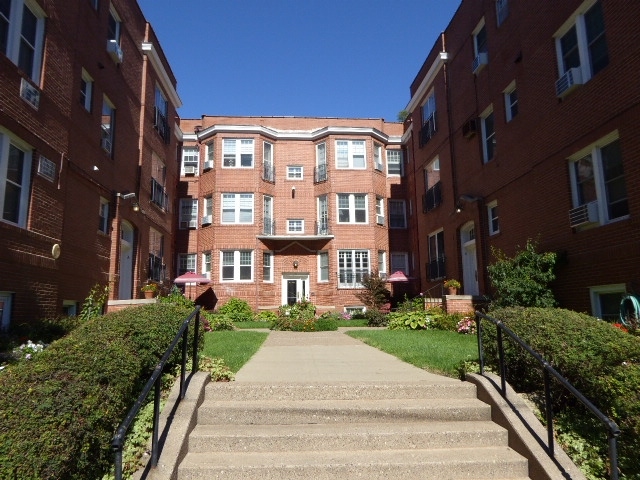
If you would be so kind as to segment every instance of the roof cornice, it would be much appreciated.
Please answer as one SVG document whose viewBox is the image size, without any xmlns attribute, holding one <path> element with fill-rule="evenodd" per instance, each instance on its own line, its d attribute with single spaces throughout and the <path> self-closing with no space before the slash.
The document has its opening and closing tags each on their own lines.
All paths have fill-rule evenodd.
<svg viewBox="0 0 640 480">
<path fill-rule="evenodd" d="M 439 53 L 424 77 L 418 88 L 405 109 L 411 114 L 417 106 L 418 106 L 430 88 L 436 76 L 442 67 L 448 60 L 448 52 L 439 52 Z"/>
<path fill-rule="evenodd" d="M 143 42 L 141 46 L 142 52 L 148 56 L 154 69 L 158 75 L 163 89 L 176 109 L 182 106 L 182 103 L 173 84 L 170 79 L 168 74 L 153 44 L 149 42 Z"/>
</svg>

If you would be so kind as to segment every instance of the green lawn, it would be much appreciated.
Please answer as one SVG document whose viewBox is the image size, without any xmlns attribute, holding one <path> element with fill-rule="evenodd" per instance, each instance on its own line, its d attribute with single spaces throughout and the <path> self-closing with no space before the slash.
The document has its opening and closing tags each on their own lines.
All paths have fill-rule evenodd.
<svg viewBox="0 0 640 480">
<path fill-rule="evenodd" d="M 455 332 L 435 330 L 355 330 L 347 332 L 347 334 L 385 352 L 395 356 L 404 361 L 431 372 L 454 377 L 458 376 L 457 368 L 461 361 L 468 360 L 477 361 L 477 337 L 473 335 L 463 335 Z"/>
<path fill-rule="evenodd" d="M 235 373 L 254 355 L 268 336 L 268 332 L 240 331 L 213 331 L 205 333 L 204 342 L 203 355 L 212 358 L 222 358 L 231 371 Z"/>
</svg>

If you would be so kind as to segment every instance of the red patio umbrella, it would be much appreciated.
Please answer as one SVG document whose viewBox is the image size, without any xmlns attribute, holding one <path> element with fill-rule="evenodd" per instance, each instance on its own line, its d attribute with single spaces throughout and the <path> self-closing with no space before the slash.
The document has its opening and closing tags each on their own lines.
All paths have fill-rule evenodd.
<svg viewBox="0 0 640 480">
<path fill-rule="evenodd" d="M 190 286 L 196 284 L 206 284 L 211 283 L 210 279 L 205 276 L 198 274 L 194 272 L 186 272 L 186 273 L 175 278 L 174 281 L 175 284 L 189 285 Z M 191 293 L 191 286 L 188 292 Z M 189 299 L 191 299 L 191 295 L 189 293 Z"/>
<path fill-rule="evenodd" d="M 386 281 L 389 282 L 408 282 L 409 278 L 401 271 L 396 271 L 387 277 Z"/>
</svg>

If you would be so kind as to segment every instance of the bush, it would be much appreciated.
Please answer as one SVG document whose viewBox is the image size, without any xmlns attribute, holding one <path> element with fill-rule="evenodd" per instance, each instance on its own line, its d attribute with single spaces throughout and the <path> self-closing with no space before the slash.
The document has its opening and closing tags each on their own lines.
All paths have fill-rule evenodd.
<svg viewBox="0 0 640 480">
<path fill-rule="evenodd" d="M 224 304 L 218 308 L 217 312 L 224 315 L 233 322 L 240 322 L 253 321 L 254 315 L 250 305 L 244 300 L 238 298 L 232 297 Z"/>
<path fill-rule="evenodd" d="M 269 311 L 260 311 L 254 318 L 255 321 L 264 322 L 270 322 L 276 320 L 278 316 L 275 312 Z"/>
<path fill-rule="evenodd" d="M 543 308 L 505 308 L 491 311 L 490 315 L 500 320 L 547 360 L 552 366 L 606 415 L 613 419 L 622 430 L 619 445 L 619 462 L 622 473 L 628 478 L 640 478 L 640 465 L 637 461 L 637 453 L 640 449 L 640 352 L 640 338 L 627 334 L 608 323 L 583 314 L 561 309 Z M 507 366 L 507 379 L 517 391 L 541 393 L 542 372 L 530 355 L 522 353 L 522 349 L 505 340 L 505 359 Z M 582 409 L 575 406 L 577 402 L 553 381 L 554 412 L 566 419 L 568 412 L 585 420 L 573 421 L 574 428 L 579 429 L 580 424 L 589 425 L 591 414 L 579 413 Z M 497 369 L 496 328 L 486 320 L 482 322 L 483 340 L 487 364 Z M 604 428 L 598 430 L 588 429 L 578 434 L 587 439 L 597 436 L 600 440 L 586 442 L 600 445 L 602 458 L 607 456 Z"/>
<path fill-rule="evenodd" d="M 113 455 L 110 445 L 115 430 L 133 404 L 161 356 L 170 344 L 189 310 L 176 306 L 155 304 L 123 310 L 89 320 L 65 337 L 53 343 L 31 361 L 19 363 L 0 372 L 0 478 L 22 479 L 47 478 L 83 479 L 100 478 L 112 468 Z M 178 363 L 179 350 L 171 359 L 172 364 Z"/>
<path fill-rule="evenodd" d="M 336 331 L 338 328 L 338 323 L 336 319 L 330 316 L 322 316 L 315 320 L 315 331 Z"/>
<path fill-rule="evenodd" d="M 201 311 L 201 312 L 209 327 L 204 329 L 207 331 L 211 331 L 234 330 L 235 328 L 232 320 L 228 318 L 226 314 L 217 314 L 205 311 Z"/>
<path fill-rule="evenodd" d="M 386 286 L 386 283 L 384 279 L 380 277 L 377 271 L 372 271 L 371 274 L 365 275 L 361 281 L 362 289 L 355 296 L 369 309 L 373 309 L 380 310 L 385 303 L 389 302 L 391 295 L 391 293 Z"/>
<path fill-rule="evenodd" d="M 367 321 L 367 325 L 370 327 L 386 327 L 388 324 L 388 315 L 381 312 L 378 310 L 373 309 L 365 311 L 365 317 Z"/>
</svg>

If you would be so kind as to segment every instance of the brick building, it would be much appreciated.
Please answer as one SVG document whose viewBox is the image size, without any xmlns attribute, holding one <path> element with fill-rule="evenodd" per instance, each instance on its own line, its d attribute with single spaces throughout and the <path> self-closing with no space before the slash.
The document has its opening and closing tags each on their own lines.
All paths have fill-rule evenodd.
<svg viewBox="0 0 640 480">
<path fill-rule="evenodd" d="M 154 34 L 135 1 L 119 0 L 9 0 L 0 3 L 0 275 L 0 324 L 3 329 L 12 324 L 76 311 L 94 285 L 110 286 L 110 300 L 138 298 L 140 285 L 150 278 L 160 279 L 173 273 L 165 271 L 165 257 L 173 258 L 173 219 L 170 209 L 177 182 L 176 108 L 180 106 L 174 77 Z"/>
<path fill-rule="evenodd" d="M 226 117 L 205 116 L 196 120 L 180 120 L 184 136 L 179 193 L 180 201 L 176 249 L 178 256 L 178 274 L 193 270 L 209 277 L 212 284 L 197 287 L 192 294 L 200 296 L 204 303 L 212 300 L 224 303 L 231 297 L 244 298 L 257 310 L 275 310 L 281 305 L 303 299 L 311 300 L 320 311 L 362 309 L 362 303 L 355 297 L 361 277 L 372 270 L 388 273 L 399 270 L 411 275 L 411 265 L 407 228 L 411 207 L 406 201 L 403 152 L 401 145 L 402 124 L 373 119 L 304 118 L 288 117 Z"/>
<path fill-rule="evenodd" d="M 464 0 L 432 49 L 411 86 L 411 95 L 403 140 L 409 153 L 408 190 L 420 210 L 410 225 L 411 249 L 418 260 L 421 289 L 437 291 L 444 278 L 459 278 L 465 294 L 481 295 L 490 293 L 486 266 L 493 261 L 492 247 L 511 255 L 529 239 L 537 240 L 540 250 L 558 252 L 560 261 L 553 289 L 561 306 L 615 319 L 623 292 L 640 293 L 640 161 L 640 78 L 632 72 L 640 71 L 640 47 L 635 19 L 640 18 L 640 3 L 587 0 L 520 2 L 504 0 Z"/>
</svg>

